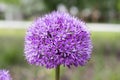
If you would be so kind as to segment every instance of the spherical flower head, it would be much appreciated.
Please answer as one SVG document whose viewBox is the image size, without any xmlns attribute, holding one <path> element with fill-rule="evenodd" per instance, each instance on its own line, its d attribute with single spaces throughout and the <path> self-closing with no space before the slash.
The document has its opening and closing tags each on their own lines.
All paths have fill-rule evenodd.
<svg viewBox="0 0 120 80">
<path fill-rule="evenodd" d="M 47 68 L 55 68 L 59 65 L 67 66 L 70 67 L 71 65 L 78 66 L 82 66 L 86 64 L 89 59 L 90 59 L 92 46 L 90 37 L 90 33 L 86 26 L 84 22 L 72 16 L 67 13 L 62 12 L 58 12 L 56 11 L 42 17 L 41 17 L 34 21 L 32 25 L 28 28 L 25 38 L 25 56 L 27 60 L 30 64 L 34 64 L 38 66 L 44 66 Z"/>
<path fill-rule="evenodd" d="M 5 70 L 0 70 L 0 80 L 12 80 L 10 76 L 9 71 Z"/>
</svg>

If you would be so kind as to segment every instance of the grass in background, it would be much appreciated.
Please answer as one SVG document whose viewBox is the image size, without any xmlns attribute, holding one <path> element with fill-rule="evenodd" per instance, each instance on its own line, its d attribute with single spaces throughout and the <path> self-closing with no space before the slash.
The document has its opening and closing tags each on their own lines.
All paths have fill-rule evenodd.
<svg viewBox="0 0 120 80">
<path fill-rule="evenodd" d="M 120 58 L 120 49 L 119 51 L 120 45 L 120 41 L 119 43 L 120 37 L 120 33 L 108 32 L 92 32 L 92 38 L 94 49 L 93 47 L 93 52 L 92 57 L 89 63 L 84 67 L 74 68 L 70 69 L 62 67 L 61 70 L 61 79 L 64 80 L 120 80 L 120 62 L 119 64 Z M 53 80 L 54 78 L 54 70 L 48 70 L 42 67 L 38 67 L 32 66 L 27 64 L 25 59 L 24 56 L 23 49 L 24 51 L 24 42 L 25 30 L 13 29 L 1 29 L 0 32 L 0 68 L 6 68 L 12 70 L 9 72 L 11 72 L 13 79 L 18 80 Z"/>
<path fill-rule="evenodd" d="M 20 37 L 23 36 L 21 37 L 25 36 L 25 31 L 27 30 L 23 29 L 0 29 L 0 36 L 8 37 L 11 36 L 16 37 Z"/>
</svg>

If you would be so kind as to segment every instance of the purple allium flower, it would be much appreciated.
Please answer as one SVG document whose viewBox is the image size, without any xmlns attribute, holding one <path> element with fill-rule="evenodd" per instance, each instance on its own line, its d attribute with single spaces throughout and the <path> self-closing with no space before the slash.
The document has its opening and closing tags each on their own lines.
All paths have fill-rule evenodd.
<svg viewBox="0 0 120 80">
<path fill-rule="evenodd" d="M 25 55 L 27 60 L 30 64 L 34 64 L 40 66 L 44 66 L 47 68 L 55 68 L 59 65 L 62 65 L 70 67 L 72 65 L 76 66 L 81 66 L 85 65 L 90 58 L 92 49 L 92 45 L 90 37 L 90 33 L 87 28 L 84 22 L 72 16 L 67 13 L 61 12 L 53 12 L 49 14 L 39 18 L 28 28 L 25 39 Z"/>
<path fill-rule="evenodd" d="M 0 80 L 12 80 L 10 76 L 9 71 L 5 70 L 0 70 Z"/>
</svg>

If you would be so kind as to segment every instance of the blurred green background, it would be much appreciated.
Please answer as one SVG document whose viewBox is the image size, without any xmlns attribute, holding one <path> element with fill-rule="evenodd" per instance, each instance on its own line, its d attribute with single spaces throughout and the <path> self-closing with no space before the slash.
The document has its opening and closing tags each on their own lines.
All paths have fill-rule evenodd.
<svg viewBox="0 0 120 80">
<path fill-rule="evenodd" d="M 29 20 L 34 19 L 34 18 L 45 14 L 46 13 L 56 10 L 58 10 L 68 12 L 75 16 L 79 17 L 88 22 L 99 22 L 116 23 L 120 23 L 120 0 L 0 0 L 0 19 L 7 20 Z"/>
<path fill-rule="evenodd" d="M 73 15 L 79 17 L 77 18 L 81 18 L 87 22 L 92 23 L 103 23 L 120 24 L 120 0 L 0 0 L 0 21 L 4 21 L 2 22 L 9 21 L 31 21 L 36 18 L 36 17 L 41 16 L 54 10 L 58 10 L 68 12 Z M 73 67 L 71 69 L 65 68 L 61 66 L 61 80 L 120 80 L 120 32 L 107 32 L 96 31 L 92 31 L 91 34 L 93 45 L 93 50 L 92 57 L 88 64 L 86 66 L 77 68 Z M 25 59 L 24 54 L 24 38 L 26 30 L 27 29 L 22 28 L 20 29 L 8 27 L 6 28 L 5 29 L 3 25 L 1 26 L 0 27 L 0 69 L 9 69 L 12 76 L 13 80 L 54 80 L 54 71 L 53 69 L 49 70 L 44 68 L 45 67 L 37 67 L 33 65 L 28 64 Z"/>
</svg>

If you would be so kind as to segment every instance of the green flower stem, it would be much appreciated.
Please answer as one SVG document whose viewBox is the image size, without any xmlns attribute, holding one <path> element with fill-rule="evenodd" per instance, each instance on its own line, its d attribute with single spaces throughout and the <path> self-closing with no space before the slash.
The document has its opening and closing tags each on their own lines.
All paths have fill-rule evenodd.
<svg viewBox="0 0 120 80">
<path fill-rule="evenodd" d="M 55 75 L 55 80 L 60 80 L 60 64 L 57 68 L 56 66 Z"/>
</svg>

